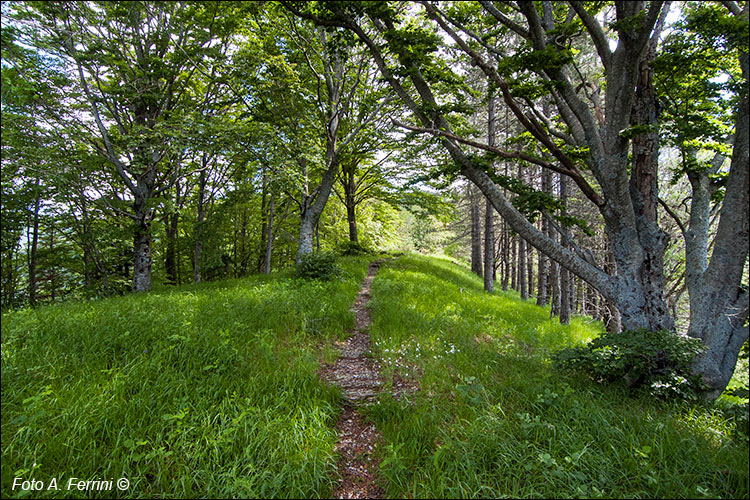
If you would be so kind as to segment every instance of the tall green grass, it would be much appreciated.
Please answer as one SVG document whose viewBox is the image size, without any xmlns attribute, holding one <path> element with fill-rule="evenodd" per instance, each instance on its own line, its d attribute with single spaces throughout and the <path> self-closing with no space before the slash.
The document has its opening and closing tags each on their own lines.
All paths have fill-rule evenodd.
<svg viewBox="0 0 750 500">
<path fill-rule="evenodd" d="M 294 279 L 289 273 L 184 287 L 173 290 L 12 312 L 2 316 L 2 497 L 19 497 L 30 493 L 12 489 L 14 476 L 46 482 L 57 477 L 59 491 L 34 492 L 33 497 L 78 497 L 82 495 L 134 497 L 319 497 L 329 495 L 336 476 L 334 447 L 337 437 L 333 427 L 338 411 L 337 392 L 321 383 L 316 375 L 321 346 L 341 337 L 354 324 L 350 309 L 366 271 L 367 258 L 343 258 L 344 279 L 324 283 Z M 130 489 L 93 493 L 65 490 L 70 476 L 85 480 L 129 478 Z"/>
<path fill-rule="evenodd" d="M 438 498 L 615 497 L 748 498 L 748 445 L 746 437 L 736 436 L 732 422 L 712 407 L 659 401 L 629 394 L 624 387 L 604 387 L 584 378 L 556 373 L 549 361 L 550 351 L 584 342 L 603 330 L 601 324 L 575 317 L 567 327 L 549 319 L 549 309 L 522 302 L 514 292 L 483 293 L 481 281 L 464 268 L 444 260 L 407 256 L 382 266 L 372 286 L 372 332 L 376 356 L 382 356 L 386 374 L 411 372 L 419 378 L 420 392 L 397 401 L 385 395 L 368 412 L 385 438 L 380 450 L 383 485 L 390 497 Z"/>
</svg>

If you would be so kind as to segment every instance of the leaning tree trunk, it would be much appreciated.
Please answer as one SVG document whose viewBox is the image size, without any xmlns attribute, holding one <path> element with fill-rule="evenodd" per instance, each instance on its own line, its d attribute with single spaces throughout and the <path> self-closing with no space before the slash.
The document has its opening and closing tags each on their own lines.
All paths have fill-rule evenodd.
<svg viewBox="0 0 750 500">
<path fill-rule="evenodd" d="M 302 256 L 313 252 L 313 247 L 315 239 L 315 231 L 330 194 L 339 165 L 337 156 L 333 150 L 332 144 L 327 155 L 327 163 L 328 167 L 318 188 L 314 201 L 310 202 L 309 197 L 305 197 L 301 218 L 298 245 L 297 262 L 299 262 Z"/>
<path fill-rule="evenodd" d="M 701 376 L 709 388 L 704 396 L 711 401 L 719 396 L 732 376 L 741 347 L 748 338 L 748 325 L 749 293 L 747 287 L 742 285 L 742 276 L 747 263 L 750 240 L 749 234 L 750 148 L 750 108 L 747 91 L 740 97 L 736 121 L 731 163 L 718 227 L 710 260 L 708 260 L 709 221 L 711 189 L 707 172 L 693 174 L 690 178 L 693 189 L 690 226 L 686 233 L 686 253 L 687 283 L 690 300 L 690 321 L 688 335 L 702 340 L 705 350 L 695 361 L 693 371 Z M 748 52 L 741 52 L 739 57 L 746 90 L 750 66 Z M 747 24 L 748 8 L 746 4 L 740 15 Z"/>
</svg>

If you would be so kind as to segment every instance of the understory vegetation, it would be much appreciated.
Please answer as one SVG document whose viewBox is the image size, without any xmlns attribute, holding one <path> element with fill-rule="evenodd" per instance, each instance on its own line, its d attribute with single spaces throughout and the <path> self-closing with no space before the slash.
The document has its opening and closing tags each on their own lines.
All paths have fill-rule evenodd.
<svg viewBox="0 0 750 500">
<path fill-rule="evenodd" d="M 320 343 L 340 338 L 354 323 L 350 309 L 366 271 L 367 258 L 349 257 L 341 259 L 341 279 L 324 282 L 294 278 L 291 271 L 274 275 L 222 281 L 150 293 L 16 311 L 2 316 L 2 497 L 21 496 L 25 492 L 11 491 L 14 476 L 48 482 L 56 476 L 60 491 L 33 492 L 35 497 L 81 496 L 81 492 L 65 490 L 69 478 L 92 479 L 129 478 L 131 487 L 125 492 L 100 492 L 100 496 L 181 498 L 186 497 L 318 497 L 330 495 L 335 477 L 335 419 L 339 410 L 337 391 L 322 384 L 317 376 Z"/>
<path fill-rule="evenodd" d="M 386 381 L 396 370 L 401 378 L 413 377 L 420 390 L 397 401 L 385 393 L 368 413 L 385 437 L 379 450 L 384 484 L 389 498 L 532 498 L 660 497 L 665 498 L 746 498 L 748 494 L 748 456 L 747 423 L 737 423 L 728 396 L 722 396 L 715 406 L 661 400 L 629 391 L 625 383 L 603 386 L 582 375 L 566 374 L 554 369 L 549 356 L 564 346 L 581 346 L 604 330 L 602 325 L 582 317 L 573 318 L 569 327 L 550 319 L 550 310 L 520 301 L 516 292 L 483 293 L 481 281 L 466 269 L 446 260 L 406 257 L 382 266 L 373 284 L 373 339 L 376 357 L 382 357 Z M 747 378 L 746 362 L 740 364 L 730 387 Z"/>
</svg>

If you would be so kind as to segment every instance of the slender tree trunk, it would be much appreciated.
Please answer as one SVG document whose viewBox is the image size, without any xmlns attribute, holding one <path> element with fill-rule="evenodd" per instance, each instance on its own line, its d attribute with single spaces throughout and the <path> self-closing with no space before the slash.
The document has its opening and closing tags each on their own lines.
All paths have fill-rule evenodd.
<svg viewBox="0 0 750 500">
<path fill-rule="evenodd" d="M 560 323 L 565 325 L 569 324 L 570 318 L 570 272 L 566 269 L 561 267 L 560 272 Z M 568 180 L 566 176 L 560 174 L 560 201 L 563 209 L 567 209 L 568 191 Z M 563 246 L 566 246 L 564 240 L 569 236 L 566 228 L 562 226 L 563 237 Z"/>
<path fill-rule="evenodd" d="M 56 289 L 57 291 L 56 275 L 53 268 L 49 270 L 48 279 L 50 291 L 50 298 L 53 303 L 56 299 Z M 55 230 L 54 225 L 51 225 L 49 229 L 49 244 L 48 251 L 50 254 L 54 254 L 54 236 Z"/>
<path fill-rule="evenodd" d="M 248 220 L 247 207 L 243 207 L 240 232 L 240 258 L 239 275 L 243 276 L 247 274 L 247 267 L 250 256 L 247 250 L 247 228 Z"/>
<path fill-rule="evenodd" d="M 511 284 L 511 289 L 518 291 L 518 286 L 517 259 L 518 239 L 519 239 L 517 235 L 513 235 L 511 242 L 511 256 L 510 260 L 511 264 L 510 268 Z"/>
<path fill-rule="evenodd" d="M 483 275 L 482 270 L 482 249 L 481 226 L 479 195 L 470 183 L 468 189 L 470 201 L 471 235 L 471 268 L 474 273 L 481 277 Z"/>
<path fill-rule="evenodd" d="M 358 228 L 356 218 L 356 200 L 355 196 L 356 192 L 355 174 L 356 168 L 348 168 L 344 175 L 345 175 L 343 184 L 344 188 L 344 199 L 346 207 L 349 232 L 349 238 L 350 242 L 358 244 Z"/>
<path fill-rule="evenodd" d="M 264 274 L 268 275 L 271 271 L 271 261 L 273 238 L 274 209 L 274 197 L 270 195 L 268 214 L 268 227 L 267 242 L 265 251 Z"/>
<path fill-rule="evenodd" d="M 520 236 L 518 239 L 518 283 L 520 296 L 522 300 L 528 300 L 528 295 L 526 279 L 526 242 Z"/>
<path fill-rule="evenodd" d="M 321 247 L 320 246 L 320 242 L 319 225 L 319 221 L 317 222 L 315 226 L 316 250 L 318 252 L 320 252 Z"/>
<path fill-rule="evenodd" d="M 37 275 L 36 275 L 38 247 L 40 211 L 41 198 L 40 179 L 38 175 L 35 180 L 35 195 L 34 210 L 32 216 L 32 238 L 29 250 L 28 264 L 29 276 L 29 302 L 32 307 L 36 306 L 37 293 Z"/>
<path fill-rule="evenodd" d="M 268 185 L 265 164 L 262 167 L 262 187 L 260 212 L 261 222 L 261 232 L 259 258 L 257 266 L 258 272 L 262 272 L 264 268 L 265 256 L 265 250 L 267 247 L 267 230 L 268 232 L 267 223 L 267 193 Z"/>
<path fill-rule="evenodd" d="M 166 241 L 167 245 L 165 259 L 166 280 L 168 284 L 177 284 L 176 253 L 176 239 L 178 228 L 178 213 L 167 214 L 166 237 Z"/>
<path fill-rule="evenodd" d="M 509 283 L 510 271 L 510 241 L 508 224 L 503 220 L 503 233 L 502 264 L 503 271 L 502 282 L 502 290 L 507 291 Z"/>
<path fill-rule="evenodd" d="M 533 246 L 527 243 L 527 259 L 526 259 L 528 293 L 526 294 L 530 297 L 533 296 L 534 290 L 534 279 L 533 268 L 534 270 L 533 261 Z"/>
<path fill-rule="evenodd" d="M 202 252 L 204 227 L 203 227 L 206 214 L 205 204 L 206 186 L 207 180 L 204 166 L 199 175 L 197 202 L 197 213 L 195 225 L 193 229 L 194 235 L 193 270 L 193 283 L 200 283 L 202 279 Z"/>
<path fill-rule="evenodd" d="M 495 243 L 494 220 L 494 207 L 489 199 L 485 197 L 484 246 L 484 290 L 490 293 L 494 292 L 495 268 Z M 495 143 L 496 128 L 495 125 L 495 99 L 491 95 L 488 104 L 488 144 L 493 147 Z"/>
<path fill-rule="evenodd" d="M 489 200 L 486 200 L 484 244 L 484 287 L 485 291 L 490 293 L 494 292 L 495 270 L 495 251 L 494 247 L 495 243 L 494 228 L 494 208 Z"/>
<path fill-rule="evenodd" d="M 539 252 L 538 259 L 538 272 L 537 305 L 542 306 L 546 305 L 548 301 L 549 271 L 549 259 L 543 253 Z M 545 169 L 542 173 L 542 191 L 551 195 L 551 174 Z M 545 234 L 549 235 L 549 224 L 546 217 L 541 217 L 541 231 Z"/>
</svg>

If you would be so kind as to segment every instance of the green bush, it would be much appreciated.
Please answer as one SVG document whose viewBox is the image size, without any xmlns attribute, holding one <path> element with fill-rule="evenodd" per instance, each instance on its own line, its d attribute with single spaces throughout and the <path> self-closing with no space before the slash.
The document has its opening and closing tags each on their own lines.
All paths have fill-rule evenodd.
<svg viewBox="0 0 750 500">
<path fill-rule="evenodd" d="M 327 281 L 341 276 L 341 269 L 338 265 L 334 254 L 327 252 L 318 252 L 304 255 L 296 267 L 296 276 L 300 278 L 309 279 L 315 279 Z"/>
<path fill-rule="evenodd" d="M 604 333 L 583 347 L 568 348 L 558 351 L 551 356 L 558 369 L 587 373 L 594 379 L 601 382 L 612 382 L 624 380 L 631 389 L 647 388 L 652 395 L 663 397 L 680 397 L 686 399 L 695 399 L 701 383 L 698 377 L 691 374 L 690 365 L 702 348 L 700 340 L 675 334 L 665 330 L 653 332 L 643 329 L 614 333 Z"/>
<path fill-rule="evenodd" d="M 373 253 L 371 249 L 357 242 L 353 242 L 348 240 L 338 246 L 338 252 L 343 256 L 359 256 L 368 254 Z"/>
</svg>

